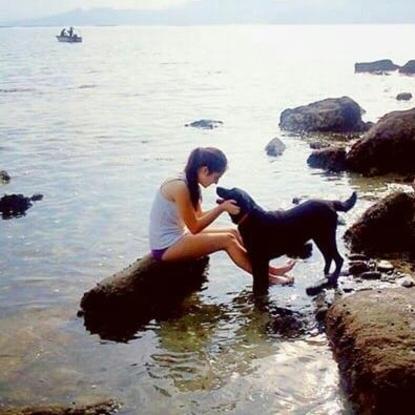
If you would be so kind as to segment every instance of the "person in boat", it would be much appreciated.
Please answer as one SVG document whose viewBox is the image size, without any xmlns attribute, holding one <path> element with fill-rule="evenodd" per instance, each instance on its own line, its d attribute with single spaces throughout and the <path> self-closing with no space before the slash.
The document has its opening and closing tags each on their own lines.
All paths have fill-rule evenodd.
<svg viewBox="0 0 415 415">
<path fill-rule="evenodd" d="M 62 37 L 67 36 L 66 29 L 67 28 L 63 28 L 60 33 L 61 38 Z"/>
<path fill-rule="evenodd" d="M 204 148 L 200 147 L 192 151 L 183 172 L 163 182 L 157 191 L 150 213 L 149 237 L 152 256 L 159 261 L 171 261 L 192 260 L 219 251 L 225 251 L 236 265 L 252 275 L 252 267 L 241 237 L 236 228 L 213 228 L 209 226 L 224 212 L 236 214 L 240 211 L 234 200 L 228 200 L 207 211 L 202 211 L 201 200 L 201 186 L 205 188 L 217 183 L 227 169 L 227 158 L 220 149 L 209 147 Z M 294 278 L 285 275 L 296 263 L 291 260 L 281 267 L 269 266 L 269 278 L 271 284 L 290 284 Z"/>
<path fill-rule="evenodd" d="M 72 38 L 74 30 L 72 26 L 69 28 L 68 34 L 70 38 L 71 36 Z"/>
</svg>

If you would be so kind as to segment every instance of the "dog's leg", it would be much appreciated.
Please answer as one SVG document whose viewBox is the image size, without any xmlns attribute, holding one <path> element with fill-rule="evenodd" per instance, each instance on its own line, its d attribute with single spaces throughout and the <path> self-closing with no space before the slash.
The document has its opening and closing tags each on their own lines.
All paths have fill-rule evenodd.
<svg viewBox="0 0 415 415">
<path fill-rule="evenodd" d="M 332 288 L 337 286 L 337 282 L 343 263 L 343 259 L 338 252 L 336 242 L 336 227 L 334 227 L 318 237 L 314 239 L 316 244 L 323 255 L 325 260 L 325 265 L 324 269 L 325 277 L 312 286 L 308 287 L 306 291 L 308 295 L 316 295 L 324 289 L 327 288 Z M 334 259 L 336 266 L 335 271 L 331 274 L 329 274 L 330 266 L 333 259 Z"/>
<path fill-rule="evenodd" d="M 331 246 L 331 243 L 327 237 L 315 237 L 314 241 L 322 254 L 324 258 L 325 263 L 324 270 L 324 275 L 327 276 L 329 275 L 331 265 L 333 257 L 332 254 L 330 244 Z"/>
<path fill-rule="evenodd" d="M 269 281 L 268 269 L 269 267 L 269 261 L 262 259 L 253 259 L 251 260 L 253 272 L 253 291 L 255 295 L 263 295 L 268 293 Z"/>
</svg>

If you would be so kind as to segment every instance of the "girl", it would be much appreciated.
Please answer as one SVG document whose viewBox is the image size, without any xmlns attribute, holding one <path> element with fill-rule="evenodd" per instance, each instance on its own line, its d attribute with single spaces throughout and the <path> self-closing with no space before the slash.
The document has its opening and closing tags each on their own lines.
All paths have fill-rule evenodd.
<svg viewBox="0 0 415 415">
<path fill-rule="evenodd" d="M 151 210 L 149 231 L 151 252 L 154 258 L 161 261 L 171 261 L 196 259 L 220 250 L 225 250 L 235 264 L 252 275 L 252 268 L 247 254 L 237 229 L 212 229 L 207 227 L 224 212 L 235 214 L 239 213 L 239 208 L 233 200 L 228 200 L 205 212 L 201 208 L 201 193 L 200 186 L 206 188 L 213 184 L 217 184 L 227 168 L 227 159 L 223 152 L 216 148 L 206 147 L 193 150 L 188 159 L 184 172 L 164 182 L 157 193 Z M 284 267 L 269 267 L 269 275 L 270 283 L 277 284 L 288 284 L 293 282 L 293 278 L 285 275 L 294 265 L 295 261 L 289 261 Z"/>
</svg>

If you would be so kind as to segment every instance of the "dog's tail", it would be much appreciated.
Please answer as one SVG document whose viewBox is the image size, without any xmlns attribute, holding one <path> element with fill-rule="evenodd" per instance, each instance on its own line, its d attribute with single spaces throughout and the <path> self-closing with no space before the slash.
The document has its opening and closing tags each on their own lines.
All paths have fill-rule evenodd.
<svg viewBox="0 0 415 415">
<path fill-rule="evenodd" d="M 358 193 L 354 192 L 352 194 L 347 200 L 343 201 L 333 201 L 333 206 L 336 211 L 339 211 L 346 212 L 353 208 L 357 200 L 357 194 Z"/>
</svg>

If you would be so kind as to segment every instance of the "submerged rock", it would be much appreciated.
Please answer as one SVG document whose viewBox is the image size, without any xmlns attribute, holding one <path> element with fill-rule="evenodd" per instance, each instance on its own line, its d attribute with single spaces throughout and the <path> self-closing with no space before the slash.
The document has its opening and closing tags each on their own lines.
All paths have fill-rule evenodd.
<svg viewBox="0 0 415 415">
<path fill-rule="evenodd" d="M 99 403 L 87 405 L 74 405 L 66 407 L 56 405 L 33 407 L 11 408 L 0 409 L 0 414 L 3 415 L 107 415 L 115 413 L 121 405 L 112 400 L 107 400 Z"/>
<path fill-rule="evenodd" d="M 346 157 L 347 166 L 350 170 L 368 175 L 394 173 L 406 174 L 415 172 L 415 108 L 404 111 L 395 111 L 385 115 L 364 135 L 362 139 L 353 144 Z"/>
<path fill-rule="evenodd" d="M 266 146 L 265 148 L 266 152 L 269 156 L 278 156 L 282 155 L 286 148 L 286 145 L 278 138 L 276 137 L 270 141 Z"/>
<path fill-rule="evenodd" d="M 399 69 L 399 66 L 395 64 L 389 59 L 380 60 L 371 62 L 359 63 L 355 63 L 355 73 L 372 73 L 379 74 L 385 72 L 395 71 L 395 70 Z"/>
<path fill-rule="evenodd" d="M 336 147 L 332 147 L 324 149 L 318 150 L 313 151 L 307 160 L 308 166 L 315 168 L 321 168 L 325 170 L 337 172 L 345 170 L 346 166 L 346 151 L 344 148 Z"/>
<path fill-rule="evenodd" d="M 309 104 L 292 109 L 287 109 L 282 112 L 280 118 L 280 126 L 282 129 L 294 132 L 331 132 L 346 133 L 367 131 L 368 126 L 362 121 L 361 116 L 363 112 L 362 108 L 353 100 L 348 97 L 343 97 L 339 98 L 331 98 Z"/>
<path fill-rule="evenodd" d="M 415 195 L 402 192 L 397 192 L 388 196 L 372 206 L 345 232 L 345 240 L 350 244 L 352 251 L 364 252 L 365 254 L 379 256 L 386 254 L 407 252 L 415 254 Z"/>
<path fill-rule="evenodd" d="M 410 60 L 403 66 L 399 68 L 399 72 L 405 74 L 415 74 L 415 60 Z"/>
<path fill-rule="evenodd" d="M 26 197 L 21 194 L 13 194 L 9 195 L 5 194 L 0 200 L 0 211 L 3 219 L 8 219 L 13 217 L 17 217 L 25 215 L 25 213 L 33 204 L 32 202 L 40 200 L 44 197 L 40 194 L 35 194 L 31 197 Z"/>
<path fill-rule="evenodd" d="M 327 313 L 326 324 L 328 335 L 341 373 L 343 386 L 349 398 L 357 405 L 358 413 L 367 414 L 413 414 L 413 398 L 415 391 L 415 338 L 414 334 L 415 320 L 415 289 L 395 288 L 360 292 L 336 301 Z"/>
<path fill-rule="evenodd" d="M 203 119 L 201 120 L 195 121 L 184 125 L 187 127 L 191 127 L 203 129 L 213 129 L 223 125 L 223 122 L 214 120 Z"/>
<path fill-rule="evenodd" d="M 399 93 L 396 97 L 397 100 L 403 101 L 407 101 L 412 99 L 412 94 L 408 92 L 402 92 L 404 93 Z"/>
</svg>

